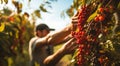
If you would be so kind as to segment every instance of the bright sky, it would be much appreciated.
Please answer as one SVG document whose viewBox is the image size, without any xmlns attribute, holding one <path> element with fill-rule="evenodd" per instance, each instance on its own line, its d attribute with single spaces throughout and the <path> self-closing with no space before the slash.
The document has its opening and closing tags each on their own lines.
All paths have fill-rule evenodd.
<svg viewBox="0 0 120 66">
<path fill-rule="evenodd" d="M 51 28 L 55 28 L 53 29 L 59 30 L 63 28 L 69 23 L 70 23 L 70 21 L 69 17 L 67 17 L 64 19 L 60 17 L 61 12 L 66 9 L 69 8 L 73 1 L 74 0 L 57 0 L 56 2 L 52 2 L 51 6 L 53 7 L 51 8 L 46 8 L 52 13 L 43 13 L 42 11 L 41 15 L 42 13 L 42 19 L 38 19 L 36 22 L 36 25 L 40 23 L 45 23 Z M 31 3 L 27 3 L 28 0 L 18 0 L 23 3 L 24 3 L 23 7 L 23 11 L 26 12 L 31 12 L 35 10 L 35 9 L 39 9 L 39 5 L 44 1 L 46 0 L 31 0 Z M 8 6 L 11 6 L 11 9 L 15 9 L 14 8 L 11 4 L 10 2 L 8 4 Z M 10 0 L 8 0 L 9 2 Z"/>
<path fill-rule="evenodd" d="M 52 7 L 54 7 L 49 11 L 52 12 L 51 14 L 47 13 L 45 13 L 42 15 L 43 19 L 41 20 L 40 21 L 45 23 L 49 25 L 49 26 L 58 30 L 64 28 L 70 21 L 71 20 L 67 17 L 64 19 L 60 17 L 61 12 L 66 9 L 69 8 L 72 2 L 72 0 L 59 0 L 56 2 L 52 3 Z M 39 21 L 38 22 L 39 24 Z"/>
<path fill-rule="evenodd" d="M 52 13 L 42 13 L 42 19 L 37 20 L 37 23 L 35 24 L 38 24 L 42 22 L 47 24 L 49 27 L 54 28 L 57 30 L 59 30 L 65 27 L 70 21 L 71 20 L 67 17 L 64 19 L 60 17 L 61 12 L 66 9 L 69 8 L 72 3 L 73 0 L 59 0 L 56 2 L 52 2 L 52 8 L 50 9 L 51 8 L 47 9 Z M 37 1 L 35 1 L 30 4 L 35 4 L 36 2 Z M 40 3 L 40 0 L 36 0 L 39 1 Z M 37 2 L 37 3 L 38 3 L 39 2 Z M 36 3 L 36 5 L 37 5 L 37 4 Z M 36 7 L 36 6 L 35 5 L 35 7 Z M 39 7 L 39 6 L 38 5 L 38 7 Z"/>
</svg>

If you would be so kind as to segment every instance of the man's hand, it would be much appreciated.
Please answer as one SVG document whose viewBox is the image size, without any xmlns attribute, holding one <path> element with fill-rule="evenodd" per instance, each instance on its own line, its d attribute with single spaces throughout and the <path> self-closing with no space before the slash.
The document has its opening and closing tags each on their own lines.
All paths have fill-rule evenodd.
<svg viewBox="0 0 120 66">
<path fill-rule="evenodd" d="M 74 15 L 71 19 L 71 24 L 70 25 L 71 31 L 75 31 L 77 27 L 78 19 L 78 13 Z"/>
<path fill-rule="evenodd" d="M 67 54 L 71 54 L 74 53 L 75 49 L 77 49 L 78 46 L 77 45 L 75 42 L 75 39 L 73 38 L 71 39 L 64 44 L 60 49 L 53 54 L 49 56 L 44 60 L 44 64 L 47 66 L 51 66 L 57 64 L 62 57 Z"/>
<path fill-rule="evenodd" d="M 78 45 L 76 43 L 75 39 L 73 38 L 71 39 L 62 46 L 62 48 L 60 48 L 64 54 L 70 54 L 74 52 L 75 50 L 76 48 L 77 50 Z"/>
</svg>

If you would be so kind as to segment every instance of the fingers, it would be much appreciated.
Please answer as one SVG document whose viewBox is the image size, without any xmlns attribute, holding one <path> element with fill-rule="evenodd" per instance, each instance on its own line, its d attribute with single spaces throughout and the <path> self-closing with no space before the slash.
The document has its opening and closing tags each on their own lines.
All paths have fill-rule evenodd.
<svg viewBox="0 0 120 66">
<path fill-rule="evenodd" d="M 77 49 L 78 48 L 78 44 L 75 43 L 77 42 L 72 42 L 71 46 L 72 46 L 71 50 Z"/>
<path fill-rule="evenodd" d="M 74 16 L 70 19 L 74 20 L 78 19 L 78 16 Z"/>
<path fill-rule="evenodd" d="M 77 11 L 77 13 L 73 16 L 78 16 L 79 15 L 79 11 Z"/>
<path fill-rule="evenodd" d="M 74 38 L 70 39 L 66 44 L 67 44 L 67 47 L 73 48 L 73 49 L 77 47 L 77 45 L 75 39 L 76 38 Z"/>
<path fill-rule="evenodd" d="M 78 16 L 74 16 L 70 19 L 74 20 L 78 20 Z"/>
<path fill-rule="evenodd" d="M 72 17 L 72 23 L 78 23 L 78 17 Z"/>
<path fill-rule="evenodd" d="M 70 39 L 67 43 L 67 44 L 71 44 L 75 39 L 76 38 L 74 38 Z"/>
<path fill-rule="evenodd" d="M 71 20 L 72 25 L 76 26 L 78 22 L 78 17 L 72 17 L 72 22 Z"/>
<path fill-rule="evenodd" d="M 73 24 L 76 23 L 78 23 L 78 18 L 79 20 L 78 15 L 78 11 L 77 14 L 74 14 L 76 15 L 71 18 Z"/>
<path fill-rule="evenodd" d="M 79 12 L 76 13 L 78 14 L 76 14 L 71 18 L 71 22 L 70 27 L 72 31 L 76 30 L 78 22 L 79 22 L 79 20 L 78 16 Z"/>
<path fill-rule="evenodd" d="M 70 39 L 70 42 L 67 47 L 67 44 L 66 47 L 69 55 L 70 54 L 74 53 L 74 51 L 78 48 L 78 44 L 76 44 L 76 41 L 72 39 L 72 42 Z"/>
<path fill-rule="evenodd" d="M 71 39 L 64 44 L 63 47 L 63 51 L 67 53 L 65 54 L 70 54 L 74 52 L 76 48 L 77 49 L 78 48 L 78 44 L 76 44 L 76 42 L 75 38 L 73 38 Z"/>
<path fill-rule="evenodd" d="M 75 16 L 79 16 L 79 11 L 77 11 L 77 14 L 76 12 Z"/>
</svg>

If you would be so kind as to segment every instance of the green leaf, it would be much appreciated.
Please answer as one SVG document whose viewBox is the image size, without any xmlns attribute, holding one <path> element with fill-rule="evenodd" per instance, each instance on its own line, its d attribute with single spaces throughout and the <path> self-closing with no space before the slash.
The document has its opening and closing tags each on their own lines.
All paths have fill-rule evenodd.
<svg viewBox="0 0 120 66">
<path fill-rule="evenodd" d="M 4 15 L 9 16 L 12 12 L 10 9 L 6 8 L 4 8 L 3 11 L 4 11 Z"/>
<path fill-rule="evenodd" d="M 36 62 L 35 62 L 35 66 L 41 66 Z"/>
<path fill-rule="evenodd" d="M 40 11 L 41 9 L 43 12 L 47 12 L 47 11 L 44 7 L 44 5 L 40 5 L 39 9 L 40 7 Z"/>
<path fill-rule="evenodd" d="M 82 4 L 85 5 L 86 4 L 86 0 L 81 0 L 83 1 Z"/>
<path fill-rule="evenodd" d="M 77 57 L 78 53 L 78 49 L 74 52 L 74 56 L 73 54 L 72 59 L 76 59 L 74 58 Z"/>
<path fill-rule="evenodd" d="M 7 35 L 3 32 L 0 32 L 0 36 L 3 37 L 1 36 L 5 36 Z"/>
<path fill-rule="evenodd" d="M 41 18 L 40 10 L 35 10 L 35 12 L 34 12 L 37 17 Z"/>
<path fill-rule="evenodd" d="M 7 5 L 8 1 L 8 0 L 4 0 L 4 1 Z"/>
<path fill-rule="evenodd" d="M 52 4 L 48 1 L 44 2 L 47 4 Z"/>
<path fill-rule="evenodd" d="M 3 0 L 0 0 L 0 4 L 4 3 L 3 2 Z"/>
<path fill-rule="evenodd" d="M 31 2 L 31 0 L 28 1 Z"/>
<path fill-rule="evenodd" d="M 5 23 L 0 23 L 0 32 L 4 31 L 5 27 Z"/>
<path fill-rule="evenodd" d="M 19 7 L 21 10 L 23 6 L 22 3 L 19 3 Z"/>
<path fill-rule="evenodd" d="M 74 9 L 72 8 L 68 9 L 67 10 L 66 12 L 70 18 L 71 17 L 74 15 Z"/>
<path fill-rule="evenodd" d="M 63 10 L 60 15 L 62 17 L 60 18 L 65 18 L 65 14 Z"/>
<path fill-rule="evenodd" d="M 13 0 L 12 2 L 16 8 L 17 6 L 18 8 L 19 3 Z"/>
<path fill-rule="evenodd" d="M 11 57 L 9 57 L 8 59 L 7 57 L 8 66 L 11 66 L 13 63 L 13 61 Z"/>
<path fill-rule="evenodd" d="M 89 22 L 93 19 L 94 19 L 97 14 L 97 9 L 96 12 L 95 12 L 88 18 L 87 22 Z"/>
<path fill-rule="evenodd" d="M 0 49 L 1 47 L 3 51 L 7 54 L 11 54 L 10 49 L 9 51 L 10 44 L 9 40 L 4 38 L 0 39 Z"/>
<path fill-rule="evenodd" d="M 119 10 L 120 8 L 120 1 L 117 7 Z"/>
<path fill-rule="evenodd" d="M 89 22 L 94 19 L 97 14 L 97 10 L 101 7 L 102 4 L 100 4 L 94 13 L 88 18 L 87 22 Z"/>
</svg>

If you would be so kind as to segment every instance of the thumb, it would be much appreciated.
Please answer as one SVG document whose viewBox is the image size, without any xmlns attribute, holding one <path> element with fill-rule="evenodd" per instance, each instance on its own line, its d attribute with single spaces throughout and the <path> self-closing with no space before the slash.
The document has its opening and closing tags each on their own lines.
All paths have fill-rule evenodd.
<svg viewBox="0 0 120 66">
<path fill-rule="evenodd" d="M 77 11 L 77 13 L 73 16 L 78 16 L 79 15 L 79 11 Z"/>
</svg>

